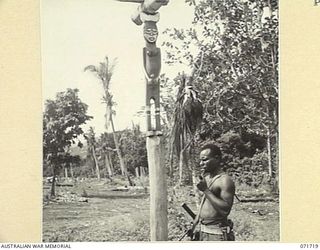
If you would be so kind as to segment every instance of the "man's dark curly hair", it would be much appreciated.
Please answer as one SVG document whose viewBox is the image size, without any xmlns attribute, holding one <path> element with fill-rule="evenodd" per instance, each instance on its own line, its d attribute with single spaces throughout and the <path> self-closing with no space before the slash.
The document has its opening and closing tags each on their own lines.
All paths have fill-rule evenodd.
<svg viewBox="0 0 320 250">
<path fill-rule="evenodd" d="M 220 160 L 222 158 L 222 154 L 220 148 L 216 145 L 213 143 L 208 143 L 206 144 L 203 146 L 202 145 L 201 151 L 208 149 L 210 149 L 210 156 L 214 157 L 218 156 Z"/>
</svg>

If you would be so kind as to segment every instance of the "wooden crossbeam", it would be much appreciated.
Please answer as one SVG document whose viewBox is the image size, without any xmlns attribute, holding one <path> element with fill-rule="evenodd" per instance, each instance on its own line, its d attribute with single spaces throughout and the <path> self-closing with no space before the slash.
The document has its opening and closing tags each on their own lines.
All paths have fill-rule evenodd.
<svg viewBox="0 0 320 250">
<path fill-rule="evenodd" d="M 115 0 L 121 2 L 127 2 L 138 3 L 142 3 L 145 1 L 143 0 Z"/>
</svg>

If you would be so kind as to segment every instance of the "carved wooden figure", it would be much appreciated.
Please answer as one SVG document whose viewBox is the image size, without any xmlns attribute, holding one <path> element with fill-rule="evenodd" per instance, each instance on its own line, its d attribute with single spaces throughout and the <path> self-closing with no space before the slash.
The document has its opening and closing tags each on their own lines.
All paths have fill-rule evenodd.
<svg viewBox="0 0 320 250">
<path fill-rule="evenodd" d="M 161 131 L 160 122 L 160 91 L 159 76 L 161 68 L 161 55 L 160 48 L 156 47 L 156 43 L 158 32 L 156 22 L 152 21 L 145 16 L 143 33 L 146 43 L 146 47 L 143 48 L 143 59 L 146 81 L 146 109 L 147 127 L 147 131 Z M 155 111 L 153 114 L 155 115 L 155 123 L 152 127 L 152 114 L 151 109 L 152 107 L 151 102 L 154 101 L 154 105 Z"/>
</svg>

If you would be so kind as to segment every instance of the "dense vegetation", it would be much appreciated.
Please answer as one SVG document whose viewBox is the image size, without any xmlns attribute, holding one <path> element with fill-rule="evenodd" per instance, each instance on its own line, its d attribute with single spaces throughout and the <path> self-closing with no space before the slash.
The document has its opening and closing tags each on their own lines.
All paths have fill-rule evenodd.
<svg viewBox="0 0 320 250">
<path fill-rule="evenodd" d="M 194 8 L 194 17 L 193 26 L 188 30 L 168 29 L 164 32 L 169 40 L 163 44 L 167 51 L 166 63 L 171 64 L 183 63 L 189 66 L 192 71 L 191 75 L 187 77 L 182 73 L 172 80 L 162 75 L 163 85 L 178 89 L 177 97 L 167 96 L 164 100 L 164 110 L 173 117 L 179 113 L 178 119 L 172 119 L 174 136 L 180 138 L 173 140 L 178 158 L 185 162 L 179 166 L 188 166 L 188 159 L 194 159 L 195 149 L 202 143 L 210 140 L 218 143 L 223 148 L 225 165 L 230 173 L 239 181 L 251 185 L 258 186 L 262 183 L 275 182 L 278 175 L 278 152 L 278 1 L 264 0 L 255 1 L 243 0 L 215 0 L 196 1 L 186 0 L 188 4 Z M 203 112 L 202 122 L 199 127 L 196 113 Z M 202 105 L 202 109 L 199 108 L 199 101 Z M 176 125 L 181 129 L 175 130 Z"/>
</svg>

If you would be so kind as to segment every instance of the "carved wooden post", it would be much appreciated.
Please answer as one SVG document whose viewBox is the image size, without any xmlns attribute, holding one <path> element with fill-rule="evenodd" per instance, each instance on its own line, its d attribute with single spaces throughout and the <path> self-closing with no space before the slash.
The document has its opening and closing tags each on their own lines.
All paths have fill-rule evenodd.
<svg viewBox="0 0 320 250">
<path fill-rule="evenodd" d="M 166 241 L 168 238 L 167 199 L 167 195 L 166 172 L 164 164 L 163 156 L 160 120 L 160 87 L 159 78 L 161 66 L 161 50 L 156 46 L 156 42 L 158 35 L 158 31 L 156 23 L 159 21 L 160 16 L 157 11 L 162 6 L 167 4 L 170 0 L 117 0 L 123 2 L 133 2 L 142 3 L 132 17 L 132 21 L 138 25 L 143 24 L 143 33 L 146 44 L 143 50 L 143 59 L 146 83 L 146 111 L 147 133 L 147 150 L 149 171 L 150 187 L 150 219 L 151 241 Z"/>
</svg>

